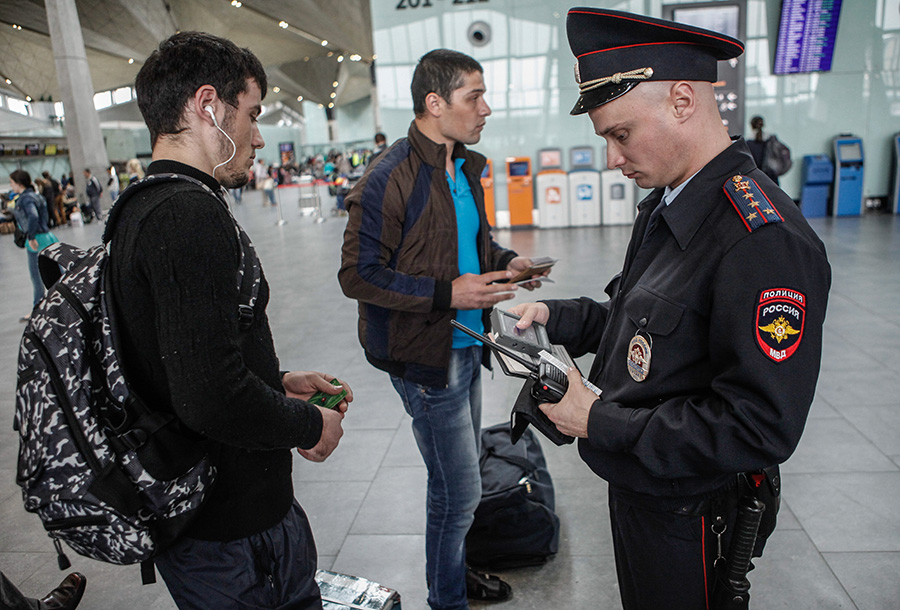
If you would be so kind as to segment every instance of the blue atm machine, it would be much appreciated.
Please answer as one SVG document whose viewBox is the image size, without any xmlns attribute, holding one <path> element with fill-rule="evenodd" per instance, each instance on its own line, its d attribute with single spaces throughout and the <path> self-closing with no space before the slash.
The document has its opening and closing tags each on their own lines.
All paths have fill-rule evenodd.
<svg viewBox="0 0 900 610">
<path fill-rule="evenodd" d="M 857 216 L 862 213 L 863 195 L 864 160 L 862 140 L 858 137 L 848 134 L 842 134 L 834 138 L 834 148 L 835 166 L 832 216 Z"/>
<path fill-rule="evenodd" d="M 893 149 L 893 165 L 892 169 L 893 173 L 892 188 L 892 195 L 893 210 L 895 214 L 900 213 L 900 133 L 895 133 L 892 139 Z"/>
</svg>

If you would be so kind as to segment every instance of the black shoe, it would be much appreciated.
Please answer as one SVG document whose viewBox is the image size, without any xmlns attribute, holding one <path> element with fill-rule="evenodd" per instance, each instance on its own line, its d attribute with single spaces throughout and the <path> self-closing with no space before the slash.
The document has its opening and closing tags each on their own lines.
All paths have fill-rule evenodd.
<svg viewBox="0 0 900 610">
<path fill-rule="evenodd" d="M 52 591 L 44 598 L 40 600 L 45 607 L 51 610 L 74 610 L 78 605 L 83 595 L 86 584 L 86 577 L 79 573 L 73 572 L 64 579 L 57 588 Z"/>
<path fill-rule="evenodd" d="M 512 591 L 510 585 L 496 576 L 474 571 L 470 568 L 467 568 L 466 579 L 467 597 L 470 599 L 493 602 L 507 601 L 512 595 Z"/>
</svg>

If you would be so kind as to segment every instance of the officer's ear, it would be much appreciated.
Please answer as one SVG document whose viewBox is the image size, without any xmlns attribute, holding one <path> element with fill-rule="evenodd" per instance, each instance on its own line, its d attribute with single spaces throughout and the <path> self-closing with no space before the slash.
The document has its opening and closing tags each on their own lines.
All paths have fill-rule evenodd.
<svg viewBox="0 0 900 610">
<path fill-rule="evenodd" d="M 692 82 L 686 81 L 678 81 L 671 86 L 669 93 L 669 103 L 675 119 L 679 121 L 684 121 L 690 118 L 696 109 L 697 97 L 697 92 Z"/>
</svg>

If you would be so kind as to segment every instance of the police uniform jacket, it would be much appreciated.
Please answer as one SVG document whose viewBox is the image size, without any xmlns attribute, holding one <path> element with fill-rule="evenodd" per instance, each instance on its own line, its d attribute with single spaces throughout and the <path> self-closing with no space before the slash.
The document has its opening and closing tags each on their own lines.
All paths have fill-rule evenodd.
<svg viewBox="0 0 900 610">
<path fill-rule="evenodd" d="M 739 139 L 704 167 L 661 214 L 645 237 L 649 217 L 664 196 L 659 188 L 641 202 L 622 272 L 605 287 L 610 300 L 601 304 L 589 298 L 546 302 L 550 308 L 549 334 L 554 343 L 562 343 L 575 355 L 597 352 L 589 377 L 603 392 L 590 409 L 587 438 L 579 440 L 580 455 L 595 473 L 620 488 L 656 497 L 679 498 L 702 496 L 725 486 L 735 473 L 785 462 L 798 444 L 813 397 L 820 363 L 823 324 L 831 274 L 824 247 L 795 204 L 757 168 L 744 141 Z M 635 349 L 650 362 L 644 380 L 632 357 L 632 377 L 628 361 Z M 644 340 L 648 353 L 634 346 Z"/>
</svg>

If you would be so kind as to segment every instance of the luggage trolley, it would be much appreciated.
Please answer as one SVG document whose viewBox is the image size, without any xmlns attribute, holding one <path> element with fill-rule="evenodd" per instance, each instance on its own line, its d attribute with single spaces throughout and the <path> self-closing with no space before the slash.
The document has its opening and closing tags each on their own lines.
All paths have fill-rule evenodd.
<svg viewBox="0 0 900 610">
<path fill-rule="evenodd" d="M 316 179 L 310 175 L 305 175 L 299 177 L 295 185 L 298 190 L 298 206 L 304 216 L 309 215 L 315 215 L 315 223 L 321 223 L 325 221 L 322 211 L 321 200 Z"/>
</svg>

